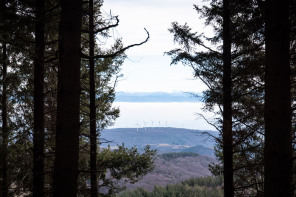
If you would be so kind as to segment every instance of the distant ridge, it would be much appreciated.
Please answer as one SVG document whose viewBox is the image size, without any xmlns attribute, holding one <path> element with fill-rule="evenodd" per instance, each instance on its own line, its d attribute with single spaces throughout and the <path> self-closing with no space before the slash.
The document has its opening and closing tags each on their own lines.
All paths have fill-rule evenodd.
<svg viewBox="0 0 296 197">
<path fill-rule="evenodd" d="M 197 93 L 177 92 L 168 93 L 166 92 L 132 92 L 134 93 L 128 92 L 116 92 L 116 95 L 115 102 L 201 102 L 201 93 Z"/>
<path fill-rule="evenodd" d="M 118 143 L 120 146 L 123 142 L 126 147 L 131 147 L 136 146 L 139 150 L 143 150 L 146 145 L 150 145 L 152 149 L 157 149 L 159 154 L 165 153 L 178 152 L 190 152 L 213 157 L 214 155 L 214 140 L 203 134 L 204 131 L 187 129 L 166 127 L 148 127 L 144 128 L 125 128 L 109 129 L 102 131 L 101 137 L 109 141 L 113 141 L 106 144 L 104 142 L 101 146 L 105 147 L 109 145 L 114 149 Z M 214 131 L 205 131 L 217 137 L 218 133 Z"/>
</svg>

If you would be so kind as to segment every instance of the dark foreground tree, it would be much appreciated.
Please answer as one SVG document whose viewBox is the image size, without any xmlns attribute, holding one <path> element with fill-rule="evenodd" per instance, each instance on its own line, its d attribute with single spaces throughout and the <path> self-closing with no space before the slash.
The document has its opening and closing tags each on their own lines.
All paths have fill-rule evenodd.
<svg viewBox="0 0 296 197">
<path fill-rule="evenodd" d="M 79 171 L 77 167 L 78 151 L 77 152 L 79 121 L 78 115 L 79 93 L 79 80 L 88 84 L 90 79 L 79 79 L 80 49 L 80 44 L 77 40 L 81 37 L 80 28 L 76 27 L 80 17 L 73 13 L 81 8 L 76 6 L 81 1 L 60 1 L 52 0 L 48 1 L 30 0 L 23 1 L 11 0 L 2 0 L 0 4 L 0 63 L 1 79 L 0 89 L 1 97 L 0 107 L 1 111 L 0 150 L 0 186 L 0 195 L 7 196 L 52 196 L 53 190 L 55 196 L 76 196 L 77 187 L 81 188 L 90 178 L 89 153 L 91 152 L 87 149 L 87 156 L 79 160 L 87 160 L 87 178 L 81 181 L 78 186 L 75 179 Z M 111 107 L 115 97 L 114 84 L 110 83 L 111 78 L 118 73 L 125 56 L 123 51 L 133 46 L 122 48 L 122 43 L 118 40 L 111 49 L 104 51 L 95 46 L 94 49 L 98 56 L 90 55 L 87 59 L 96 59 L 93 72 L 95 83 L 92 87 L 96 116 L 90 119 L 97 123 L 93 130 L 95 138 L 91 139 L 99 142 L 99 131 L 110 125 L 119 114 L 119 109 Z M 104 157 L 103 161 L 99 160 L 97 155 L 94 151 L 92 157 L 102 163 L 109 157 L 110 163 L 93 165 L 92 173 L 97 175 L 97 186 L 112 186 L 110 192 L 115 193 L 121 185 L 114 187 L 115 183 L 122 178 L 133 179 L 152 169 L 152 153 L 144 156 L 134 154 L 128 151 L 116 152 L 116 157 L 122 158 L 123 154 L 130 159 L 130 163 L 114 163 L 118 160 L 112 156 L 114 152 L 109 154 L 110 150 Z M 99 20 L 94 22 L 96 27 L 95 32 L 107 36 L 107 29 L 111 23 Z M 103 175 L 110 173 L 110 169 L 116 169 L 116 180 L 110 182 L 109 177 Z M 87 140 L 80 140 L 81 147 L 90 146 L 88 134 Z M 58 60 L 58 56 L 60 61 L 59 74 L 59 91 L 57 91 Z M 58 24 L 59 20 L 60 24 L 59 55 L 58 52 Z M 57 104 L 57 92 L 59 96 L 59 110 L 56 114 Z M 53 176 L 55 150 L 57 160 L 55 164 L 55 172 Z M 88 55 L 89 45 L 82 45 Z M 90 191 L 88 187 L 82 195 L 88 195 Z M 55 146 L 54 139 L 56 135 L 57 129 L 57 149 Z M 127 171 L 123 171 L 126 166 L 133 166 Z M 57 114 L 59 119 L 56 126 L 56 118 Z M 61 21 L 60 16 L 61 9 L 63 13 Z M 138 161 L 134 156 L 140 156 Z M 86 130 L 80 130 L 83 134 Z M 88 3 L 83 4 L 86 8 Z"/>
<path fill-rule="evenodd" d="M 292 196 L 291 185 L 292 168 L 291 125 L 291 105 L 290 82 L 290 65 L 289 56 L 290 39 L 289 16 L 289 1 L 286 0 L 279 2 L 275 0 L 267 0 L 266 3 L 265 17 L 266 26 L 265 33 L 266 55 L 265 82 L 265 136 L 264 159 L 264 178 L 265 182 L 264 189 L 264 196 L 268 197 L 277 196 Z"/>
<path fill-rule="evenodd" d="M 262 21 L 262 2 L 243 0 L 242 1 L 230 3 L 231 19 L 230 23 L 231 39 L 231 62 L 231 81 L 227 84 L 231 83 L 232 117 L 227 120 L 232 121 L 233 139 L 233 175 L 235 195 L 239 196 L 250 195 L 256 195 L 262 193 L 263 179 L 262 160 L 263 156 L 262 141 L 264 131 L 263 124 L 263 98 L 264 92 L 263 83 L 264 47 L 262 32 L 264 27 Z M 170 31 L 174 34 L 174 41 L 178 42 L 182 47 L 171 51 L 168 54 L 172 56 L 172 63 L 180 62 L 193 68 L 195 76 L 199 78 L 208 86 L 208 90 L 203 92 L 203 99 L 205 103 L 205 109 L 216 114 L 216 117 L 207 121 L 218 129 L 221 134 L 217 139 L 216 156 L 220 162 L 211 168 L 212 172 L 216 175 L 222 175 L 224 170 L 223 161 L 225 159 L 222 152 L 223 148 L 223 95 L 225 94 L 223 90 L 223 41 L 227 41 L 223 38 L 223 1 L 212 0 L 209 5 L 202 7 L 195 6 L 196 10 L 205 20 L 205 24 L 212 26 L 215 33 L 213 37 L 204 36 L 203 34 L 194 33 L 188 25 L 180 25 L 174 22 Z M 204 47 L 204 51 L 195 50 L 197 46 Z M 209 42 L 214 47 L 210 47 Z M 230 47 L 228 42 L 228 51 Z"/>
<path fill-rule="evenodd" d="M 35 19 L 35 47 L 34 70 L 34 123 L 33 146 L 33 197 L 40 197 L 44 196 L 44 142 L 45 141 L 44 136 L 44 56 L 45 46 L 44 25 L 44 21 L 45 1 L 41 0 L 35 0 L 36 7 L 35 8 L 36 12 Z"/>
<path fill-rule="evenodd" d="M 233 179 L 233 145 L 232 122 L 232 90 L 231 67 L 231 37 L 230 22 L 231 24 L 230 17 L 230 0 L 223 0 L 223 59 L 223 77 L 222 81 L 223 85 L 223 127 L 222 131 L 223 147 L 223 153 L 224 171 L 223 169 L 224 177 L 224 195 L 228 197 L 234 196 Z"/>
<path fill-rule="evenodd" d="M 1 60 L 2 70 L 2 89 L 1 104 L 1 108 L 2 114 L 1 112 L 2 129 L 1 127 L 2 133 L 2 142 L 0 150 L 1 150 L 1 162 L 0 167 L 1 165 L 0 180 L 1 178 L 0 185 L 0 196 L 5 197 L 9 196 L 8 195 L 8 142 L 9 138 L 8 134 L 7 117 L 7 70 L 8 64 L 7 66 L 8 61 L 7 54 L 7 44 L 4 40 L 2 43 L 2 56 Z M 6 16 L 7 18 L 6 9 L 6 4 L 7 2 L 3 0 L 0 5 L 0 11 L 2 11 L 1 18 L 1 19 L 5 19 Z M 2 37 L 7 38 L 5 35 Z M 4 34 L 4 31 L 0 33 Z M 5 27 L 5 24 L 4 26 L 1 27 Z"/>
<path fill-rule="evenodd" d="M 65 196 L 77 197 L 77 186 L 79 150 L 79 127 L 80 91 L 80 83 L 81 39 L 81 24 L 82 0 L 61 0 L 61 16 L 59 30 L 59 57 L 58 84 L 57 107 L 56 136 L 55 161 L 54 170 L 54 179 L 53 188 L 54 196 L 66 197 Z"/>
<path fill-rule="evenodd" d="M 115 88 L 118 76 L 115 76 L 120 72 L 120 67 L 125 58 L 124 52 L 131 47 L 141 45 L 147 42 L 149 38 L 149 33 L 146 40 L 138 44 L 135 44 L 123 47 L 121 39 L 116 39 L 111 49 L 107 50 L 103 50 L 103 43 L 97 44 L 98 40 L 94 39 L 100 37 L 106 39 L 109 35 L 109 30 L 117 26 L 119 21 L 117 16 L 113 17 L 111 16 L 107 21 L 101 14 L 101 8 L 103 1 L 99 0 L 91 0 L 86 4 L 84 6 L 84 14 L 82 18 L 83 21 L 82 32 L 87 34 L 82 34 L 82 50 L 83 56 L 81 78 L 82 82 L 81 103 L 81 137 L 80 161 L 84 161 L 88 157 L 90 162 L 85 166 L 80 166 L 82 169 L 89 168 L 88 170 L 82 170 L 79 176 L 79 180 L 88 180 L 86 177 L 90 176 L 90 190 L 82 187 L 85 184 L 80 184 L 79 192 L 85 194 L 89 193 L 93 197 L 98 196 L 99 188 L 104 178 L 100 176 L 101 170 L 97 169 L 102 169 L 106 170 L 111 167 L 97 161 L 97 157 L 102 153 L 98 152 L 98 147 L 102 142 L 99 138 L 101 130 L 102 130 L 113 124 L 113 122 L 119 115 L 119 109 L 112 107 L 115 96 Z M 108 186 L 114 185 L 113 181 L 108 181 L 103 184 L 107 189 Z M 114 186 L 108 191 L 112 193 L 117 191 Z M 85 147 L 85 143 L 89 144 L 89 149 Z M 85 140 L 84 136 L 86 136 L 90 139 Z M 84 155 L 88 151 L 89 156 Z M 111 81 L 115 78 L 114 82 Z"/>
<path fill-rule="evenodd" d="M 93 57 L 94 56 L 95 46 L 94 20 L 94 4 L 93 0 L 89 0 L 89 57 L 90 55 L 89 62 L 89 77 L 90 83 L 89 81 L 90 95 L 90 103 L 89 107 L 90 113 L 89 117 L 90 125 L 90 164 L 91 192 L 91 197 L 96 197 L 98 196 L 97 177 L 96 167 L 97 163 L 97 141 L 96 114 L 96 102 L 95 104 L 96 98 L 95 100 L 96 95 L 95 90 L 96 90 L 95 85 L 95 61 Z"/>
<path fill-rule="evenodd" d="M 1 190 L 2 194 L 0 194 L 4 197 L 8 196 L 8 142 L 9 138 L 8 137 L 7 116 L 7 104 L 6 106 L 7 100 L 7 55 L 6 44 L 4 41 L 2 44 L 3 51 L 2 52 L 2 66 L 3 64 L 2 71 L 2 116 L 1 114 L 2 120 L 2 137 L 2 152 L 1 165 L 2 169 L 1 176 L 2 174 Z"/>
</svg>

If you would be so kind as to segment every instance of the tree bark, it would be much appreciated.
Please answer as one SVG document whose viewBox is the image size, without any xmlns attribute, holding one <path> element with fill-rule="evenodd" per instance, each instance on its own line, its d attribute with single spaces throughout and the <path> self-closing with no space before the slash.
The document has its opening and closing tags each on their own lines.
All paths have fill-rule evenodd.
<svg viewBox="0 0 296 197">
<path fill-rule="evenodd" d="M 230 0 L 223 0 L 223 131 L 222 129 L 223 146 L 224 176 L 224 196 L 230 197 L 234 196 L 233 177 L 233 145 L 232 140 L 233 142 L 232 125 L 232 100 L 231 91 L 232 87 L 231 70 L 231 43 L 230 20 Z"/>
<path fill-rule="evenodd" d="M 266 14 L 265 18 L 266 28 L 265 30 L 266 52 L 265 85 L 265 136 L 264 159 L 264 196 L 268 197 L 279 196 L 292 196 L 291 183 L 292 168 L 291 125 L 291 104 L 290 81 L 290 73 L 289 50 L 290 38 L 289 15 L 289 0 L 284 0 L 280 2 L 275 0 L 266 0 Z"/>
<path fill-rule="evenodd" d="M 2 95 L 2 144 L 2 186 L 1 184 L 2 190 L 2 197 L 7 197 L 8 195 L 8 172 L 7 174 L 8 166 L 8 137 L 7 118 L 7 46 L 5 42 L 2 44 L 3 49 L 2 60 L 3 66 L 3 70 Z"/>
<path fill-rule="evenodd" d="M 44 25 L 44 19 L 45 1 L 41 0 L 36 0 L 36 7 L 35 30 L 35 48 L 34 71 L 34 125 L 33 142 L 34 146 L 33 151 L 33 197 L 40 197 L 44 196 L 44 52 L 45 48 Z"/>
<path fill-rule="evenodd" d="M 54 171 L 54 181 L 53 188 L 54 196 L 59 197 L 63 197 L 67 196 L 72 197 L 77 197 L 77 191 L 78 167 L 79 151 L 79 132 L 80 126 L 79 117 L 80 95 L 80 83 L 81 39 L 81 24 L 82 0 L 61 0 L 61 16 L 59 30 L 59 59 L 58 82 L 57 111 L 56 136 L 56 145 Z"/>
<path fill-rule="evenodd" d="M 9 138 L 7 124 L 7 65 L 7 59 L 8 61 L 7 54 L 7 44 L 6 42 L 2 42 L 2 96 L 1 101 L 2 107 L 2 112 L 1 116 L 2 120 L 2 145 L 1 150 L 2 148 L 1 161 L 1 183 L 0 188 L 1 186 L 0 192 L 1 190 L 0 196 L 3 197 L 7 197 L 8 195 L 8 140 Z M 3 0 L 0 5 L 2 9 L 2 16 L 4 20 L 7 16 L 7 10 L 6 5 L 7 1 Z M 6 37 L 5 34 L 4 37 Z"/>
<path fill-rule="evenodd" d="M 90 112 L 90 117 L 89 115 L 90 123 L 90 163 L 91 191 L 91 197 L 98 197 L 97 176 L 97 170 L 96 166 L 97 162 L 96 156 L 97 158 L 97 142 L 96 121 L 96 108 L 95 99 L 96 101 L 95 94 L 95 74 L 94 70 L 95 66 L 94 58 L 95 39 L 94 28 L 94 4 L 93 0 L 89 0 L 89 57 L 90 55 L 89 62 L 89 75 L 90 83 L 89 81 L 90 89 L 90 106 L 89 104 Z"/>
</svg>

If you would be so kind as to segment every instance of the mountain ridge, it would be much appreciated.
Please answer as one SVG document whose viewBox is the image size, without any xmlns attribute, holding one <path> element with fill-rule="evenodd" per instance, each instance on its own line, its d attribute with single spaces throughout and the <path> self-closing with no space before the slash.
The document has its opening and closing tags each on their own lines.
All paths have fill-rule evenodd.
<svg viewBox="0 0 296 197">
<path fill-rule="evenodd" d="M 116 148 L 117 144 L 119 145 L 123 144 L 127 147 L 131 147 L 136 146 L 141 152 L 147 144 L 153 149 L 156 149 L 159 154 L 165 153 L 178 152 L 192 152 L 197 154 L 202 155 L 213 157 L 214 155 L 214 150 L 213 148 L 215 144 L 214 140 L 204 133 L 207 132 L 212 135 L 217 136 L 219 132 L 211 131 L 206 131 L 187 129 L 182 128 L 162 127 L 147 127 L 143 128 L 119 128 L 103 130 L 101 134 L 101 139 L 105 139 L 109 142 L 101 144 L 104 147 L 111 146 L 111 148 Z"/>
<path fill-rule="evenodd" d="M 201 93 L 197 93 L 179 92 L 116 92 L 115 102 L 201 102 Z"/>
</svg>

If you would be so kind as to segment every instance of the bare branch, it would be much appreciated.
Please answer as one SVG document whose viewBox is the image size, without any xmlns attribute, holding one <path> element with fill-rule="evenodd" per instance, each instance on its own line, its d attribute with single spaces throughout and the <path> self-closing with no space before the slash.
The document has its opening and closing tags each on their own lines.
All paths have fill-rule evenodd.
<svg viewBox="0 0 296 197">
<path fill-rule="evenodd" d="M 117 27 L 119 25 L 119 21 L 118 16 L 113 17 L 116 19 L 116 23 L 111 25 L 105 26 L 107 27 L 100 28 L 94 31 L 93 33 L 96 34 L 102 32 L 111 28 Z M 82 32 L 85 33 L 90 33 L 90 31 L 85 29 L 83 29 Z"/>
<path fill-rule="evenodd" d="M 82 56 L 82 58 L 87 58 L 85 59 L 94 58 L 96 59 L 101 58 L 111 58 L 115 57 L 120 54 L 124 52 L 128 49 L 136 46 L 139 46 L 145 43 L 149 40 L 150 36 L 149 32 L 144 27 L 145 32 L 146 30 L 147 36 L 146 40 L 142 42 L 137 44 L 133 44 L 123 48 L 118 51 L 117 51 L 114 53 L 102 55 L 90 56 L 87 55 L 81 52 Z"/>
</svg>

